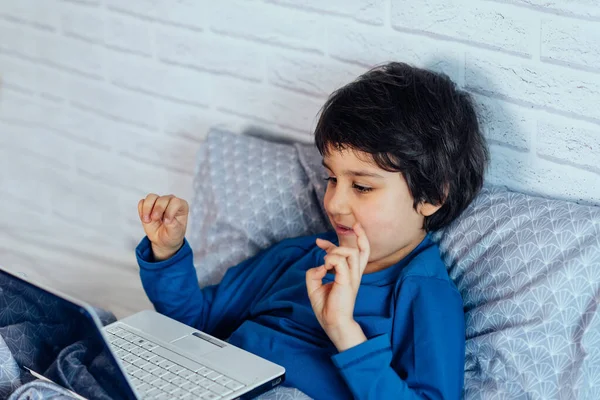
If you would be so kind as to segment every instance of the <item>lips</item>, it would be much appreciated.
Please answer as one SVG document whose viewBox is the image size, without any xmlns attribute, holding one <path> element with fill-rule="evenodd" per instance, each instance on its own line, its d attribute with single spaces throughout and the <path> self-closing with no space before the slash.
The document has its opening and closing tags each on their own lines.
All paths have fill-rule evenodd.
<svg viewBox="0 0 600 400">
<path fill-rule="evenodd" d="M 347 226 L 337 223 L 335 223 L 336 227 L 343 229 L 352 229 L 351 227 Z"/>
</svg>

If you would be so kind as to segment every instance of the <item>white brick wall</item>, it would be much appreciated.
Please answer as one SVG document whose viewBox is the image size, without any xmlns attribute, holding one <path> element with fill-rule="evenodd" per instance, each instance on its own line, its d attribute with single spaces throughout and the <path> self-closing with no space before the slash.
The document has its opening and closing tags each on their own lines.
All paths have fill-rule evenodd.
<svg viewBox="0 0 600 400">
<path fill-rule="evenodd" d="M 600 3 L 589 0 L 332 0 L 235 0 L 221 1 L 197 0 L 24 0 L 0 2 L 0 197 L 4 209 L 0 216 L 0 262 L 44 277 L 44 264 L 53 269 L 52 282 L 71 292 L 77 288 L 78 266 L 90 259 L 87 275 L 114 279 L 115 270 L 107 264 L 119 265 L 134 294 L 125 296 L 131 304 L 124 307 L 93 290 L 80 293 L 87 300 L 125 314 L 146 306 L 131 251 L 142 234 L 136 211 L 137 200 L 150 191 L 177 194 L 190 200 L 195 152 L 210 126 L 220 125 L 239 132 L 251 125 L 309 142 L 316 115 L 328 94 L 372 65 L 395 59 L 444 72 L 475 96 L 493 155 L 488 181 L 522 191 L 600 205 Z"/>
</svg>

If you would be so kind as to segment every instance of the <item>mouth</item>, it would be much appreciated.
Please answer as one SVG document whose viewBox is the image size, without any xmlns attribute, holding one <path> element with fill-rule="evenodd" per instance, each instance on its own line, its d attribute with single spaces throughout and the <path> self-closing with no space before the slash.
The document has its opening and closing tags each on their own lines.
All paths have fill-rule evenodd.
<svg viewBox="0 0 600 400">
<path fill-rule="evenodd" d="M 354 235 L 354 232 L 352 228 L 347 226 L 335 223 L 334 226 L 337 233 L 341 235 Z"/>
</svg>

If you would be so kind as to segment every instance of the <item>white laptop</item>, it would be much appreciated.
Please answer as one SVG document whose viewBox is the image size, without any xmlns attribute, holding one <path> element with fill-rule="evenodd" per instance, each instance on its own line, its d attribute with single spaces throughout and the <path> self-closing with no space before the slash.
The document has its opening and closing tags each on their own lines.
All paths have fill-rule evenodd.
<svg viewBox="0 0 600 400">
<path fill-rule="evenodd" d="M 89 305 L 0 268 L 0 313 L 15 304 L 15 298 L 24 310 L 32 310 L 41 315 L 28 319 L 29 324 L 38 321 L 46 326 L 58 326 L 68 339 L 65 348 L 81 340 L 86 340 L 88 351 L 96 356 L 86 358 L 96 382 L 112 399 L 222 399 L 253 398 L 283 382 L 285 378 L 285 368 L 153 311 L 143 311 L 103 327 L 97 315 Z M 42 375 L 50 365 L 20 365 L 38 378 L 52 380 L 76 393 L 78 397 L 94 398 L 94 391 L 86 386 L 57 381 L 56 377 Z M 55 354 L 45 354 L 52 362 L 63 348 L 55 348 Z M 93 367 L 104 362 L 104 368 Z"/>
</svg>

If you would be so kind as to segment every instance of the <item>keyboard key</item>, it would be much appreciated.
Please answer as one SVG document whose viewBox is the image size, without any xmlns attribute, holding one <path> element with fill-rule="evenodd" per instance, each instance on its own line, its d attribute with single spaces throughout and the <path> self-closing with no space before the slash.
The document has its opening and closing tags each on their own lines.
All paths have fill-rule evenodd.
<svg viewBox="0 0 600 400">
<path fill-rule="evenodd" d="M 167 385 L 162 388 L 162 390 L 168 393 L 171 393 L 177 389 L 179 389 L 178 387 L 170 383 L 167 384 Z"/>
<path fill-rule="evenodd" d="M 161 362 L 165 360 L 164 358 L 157 355 L 157 356 L 150 359 L 149 361 L 154 364 L 156 365 L 160 365 Z"/>
<path fill-rule="evenodd" d="M 186 370 L 187 369 L 179 365 L 177 365 L 172 368 L 169 369 L 169 371 L 176 374 L 180 374 L 182 372 Z"/>
<path fill-rule="evenodd" d="M 200 375 L 196 375 L 189 378 L 187 379 L 191 382 L 197 385 L 199 385 L 203 387 L 210 383 L 212 385 L 214 382 Z"/>
<path fill-rule="evenodd" d="M 148 374 L 139 379 L 143 380 L 142 381 L 150 384 L 156 380 L 156 378 L 155 376 L 151 374 Z"/>
<path fill-rule="evenodd" d="M 208 389 L 211 391 L 220 395 L 220 396 L 224 396 L 228 394 L 232 393 L 232 390 L 223 386 L 218 384 L 214 384 Z"/>
<path fill-rule="evenodd" d="M 201 396 L 201 400 L 216 400 L 222 397 L 212 392 L 209 392 Z"/>
<path fill-rule="evenodd" d="M 162 388 L 163 388 L 169 384 L 168 382 L 160 378 L 158 378 L 152 382 L 151 381 L 151 385 L 158 388 L 162 390 Z"/>
<path fill-rule="evenodd" d="M 157 370 L 161 368 L 160 367 L 150 362 L 147 363 L 147 364 L 142 367 L 140 367 L 150 373 L 152 373 Z"/>
<path fill-rule="evenodd" d="M 122 345 L 121 348 L 127 350 L 125 351 L 130 351 L 137 347 L 134 344 L 130 343 L 126 343 Z"/>
<path fill-rule="evenodd" d="M 178 373 L 178 375 L 184 378 L 188 379 L 191 377 L 196 375 L 197 374 L 188 369 L 184 369 L 184 370 Z"/>
<path fill-rule="evenodd" d="M 180 387 L 186 383 L 190 383 L 185 379 L 179 376 L 172 380 L 170 380 L 170 384 L 171 383 L 179 387 Z"/>
<path fill-rule="evenodd" d="M 153 350 L 159 346 L 151 342 L 146 342 L 140 345 L 140 346 L 149 351 Z"/>
<path fill-rule="evenodd" d="M 231 382 L 225 385 L 227 387 L 233 390 L 234 391 L 236 391 L 246 386 L 236 381 L 232 380 Z"/>
<path fill-rule="evenodd" d="M 134 347 L 129 351 L 137 356 L 141 356 L 140 355 L 147 352 L 146 350 L 140 347 Z"/>
<path fill-rule="evenodd" d="M 166 359 L 165 359 L 158 365 L 168 370 L 178 365 Z"/>
<path fill-rule="evenodd" d="M 210 369 L 205 367 L 203 367 L 199 369 L 201 370 L 195 371 L 199 374 L 203 376 L 205 376 L 209 374 L 210 372 L 214 372 Z"/>
<path fill-rule="evenodd" d="M 227 377 L 223 376 L 219 377 L 220 378 L 215 379 L 215 382 L 223 386 L 226 386 L 230 381 L 231 383 L 231 379 Z"/>
<path fill-rule="evenodd" d="M 150 374 L 148 372 L 141 369 L 138 369 L 138 370 L 131 374 L 133 376 L 139 379 L 142 379 L 148 375 Z"/>
<path fill-rule="evenodd" d="M 223 375 L 215 371 L 211 371 L 210 373 L 206 375 L 206 378 L 213 380 L 215 380 Z"/>
<path fill-rule="evenodd" d="M 180 388 L 178 388 L 169 393 L 174 397 L 179 397 L 184 395 L 188 393 L 187 392 Z"/>
<path fill-rule="evenodd" d="M 168 370 L 166 374 L 162 376 L 162 379 L 166 380 L 169 382 L 173 381 L 174 379 L 179 378 L 179 376 L 169 371 Z"/>
<path fill-rule="evenodd" d="M 144 349 L 140 348 L 142 350 L 141 354 L 138 354 L 139 357 L 144 359 L 145 360 L 150 360 L 155 357 L 157 357 L 155 354 Z"/>
<path fill-rule="evenodd" d="M 154 399 L 159 400 L 168 400 L 170 399 L 170 395 L 166 393 L 162 392 L 157 396 L 154 397 Z"/>
<path fill-rule="evenodd" d="M 134 361 L 141 359 L 133 354 L 129 353 L 122 357 L 123 360 L 128 362 L 132 364 L 134 363 Z"/>
<path fill-rule="evenodd" d="M 180 386 L 181 388 L 187 391 L 190 391 L 195 388 L 199 386 L 198 385 L 188 381 L 181 385 Z"/>
</svg>

